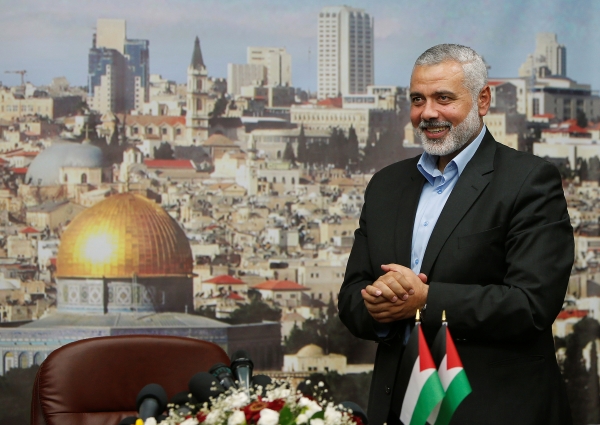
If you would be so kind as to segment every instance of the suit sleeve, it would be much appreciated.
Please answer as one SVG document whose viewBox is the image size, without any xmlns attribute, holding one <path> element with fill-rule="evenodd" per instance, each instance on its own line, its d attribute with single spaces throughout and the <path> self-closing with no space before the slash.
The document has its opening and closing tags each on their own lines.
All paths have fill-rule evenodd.
<svg viewBox="0 0 600 425">
<path fill-rule="evenodd" d="M 376 280 L 381 274 L 380 270 L 373 270 L 369 248 L 367 221 L 367 201 L 369 193 L 370 184 L 365 191 L 365 200 L 359 221 L 359 227 L 354 233 L 355 238 L 349 258 L 344 279 L 338 298 L 339 317 L 353 335 L 363 339 L 373 340 L 379 342 L 384 342 L 393 338 L 397 335 L 399 327 L 403 329 L 405 321 L 396 322 L 392 324 L 381 324 L 375 321 L 368 312 L 365 305 L 361 294 L 361 290 Z"/>
<path fill-rule="evenodd" d="M 427 315 L 423 325 L 438 326 L 442 311 L 446 311 L 449 324 L 455 337 L 476 340 L 498 341 L 523 340 L 551 327 L 562 306 L 574 258 L 574 244 L 573 233 L 566 207 L 561 178 L 556 168 L 549 163 L 540 161 L 526 177 L 517 192 L 506 223 L 505 254 L 505 272 L 502 281 L 491 281 L 486 279 L 485 271 L 478 274 L 475 282 L 431 282 L 427 303 Z"/>
</svg>

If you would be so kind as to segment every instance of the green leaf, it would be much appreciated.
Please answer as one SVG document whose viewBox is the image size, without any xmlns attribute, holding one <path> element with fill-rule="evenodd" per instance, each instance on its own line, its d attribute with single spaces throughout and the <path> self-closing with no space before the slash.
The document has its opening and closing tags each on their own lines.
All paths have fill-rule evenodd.
<svg viewBox="0 0 600 425">
<path fill-rule="evenodd" d="M 279 424 L 282 425 L 296 425 L 295 419 L 293 414 L 288 406 L 284 406 L 280 412 L 279 420 Z"/>
<path fill-rule="evenodd" d="M 317 412 L 309 419 L 308 424 L 310 425 L 311 421 L 314 419 L 320 419 L 324 420 L 324 413 L 326 413 L 322 410 L 318 412 Z"/>
</svg>

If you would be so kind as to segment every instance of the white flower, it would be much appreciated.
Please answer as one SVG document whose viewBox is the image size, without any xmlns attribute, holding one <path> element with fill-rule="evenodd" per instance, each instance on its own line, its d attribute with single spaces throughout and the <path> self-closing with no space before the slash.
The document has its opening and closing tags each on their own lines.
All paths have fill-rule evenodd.
<svg viewBox="0 0 600 425">
<path fill-rule="evenodd" d="M 273 389 L 268 391 L 267 390 L 266 396 L 265 398 L 269 401 L 273 401 L 277 399 L 285 399 L 289 397 L 292 393 L 292 392 L 289 388 L 281 387 L 277 387 Z"/>
<path fill-rule="evenodd" d="M 232 409 L 243 407 L 249 404 L 251 400 L 249 396 L 243 391 L 235 393 L 234 393 L 229 397 L 228 404 Z"/>
<path fill-rule="evenodd" d="M 322 419 L 318 418 L 316 418 L 311 420 L 311 425 L 325 425 L 325 423 Z"/>
<path fill-rule="evenodd" d="M 238 410 L 236 410 L 229 416 L 227 424 L 230 425 L 242 425 L 246 424 L 246 420 L 245 415 L 242 411 Z"/>
<path fill-rule="evenodd" d="M 298 403 L 298 404 L 302 409 L 302 413 L 303 413 L 308 417 L 306 418 L 311 418 L 314 414 L 322 410 L 321 406 L 315 401 L 309 399 L 305 397 L 301 397 Z"/>
<path fill-rule="evenodd" d="M 180 425 L 198 425 L 198 423 L 197 419 L 193 418 L 189 418 L 180 423 Z"/>
<path fill-rule="evenodd" d="M 148 417 L 144 423 L 144 425 L 157 425 L 157 422 L 155 418 L 153 417 Z"/>
<path fill-rule="evenodd" d="M 277 425 L 279 421 L 279 412 L 266 408 L 260 411 L 260 417 L 258 421 L 258 425 Z"/>
<path fill-rule="evenodd" d="M 220 423 L 220 417 L 222 416 L 222 412 L 218 410 L 214 410 L 214 411 L 209 412 L 205 420 L 206 423 L 210 425 L 211 424 L 215 424 L 215 425 Z"/>
<path fill-rule="evenodd" d="M 301 413 L 301 415 L 300 413 L 296 419 L 296 423 L 299 425 L 307 423 L 308 419 L 308 416 L 305 414 Z"/>
<path fill-rule="evenodd" d="M 342 419 L 342 413 L 334 407 L 330 405 L 326 407 L 325 412 L 325 423 L 329 425 L 330 424 L 337 424 L 341 423 Z"/>
</svg>

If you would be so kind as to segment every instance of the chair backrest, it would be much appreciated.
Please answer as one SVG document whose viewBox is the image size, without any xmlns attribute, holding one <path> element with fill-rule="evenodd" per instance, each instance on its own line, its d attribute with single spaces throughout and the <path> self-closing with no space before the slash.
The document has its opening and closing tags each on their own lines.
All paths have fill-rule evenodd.
<svg viewBox="0 0 600 425">
<path fill-rule="evenodd" d="M 31 414 L 31 425 L 117 425 L 123 418 L 136 414 L 136 397 L 140 390 L 150 382 L 162 385 L 169 398 L 181 391 L 187 391 L 190 378 L 198 372 L 206 371 L 217 362 L 229 364 L 229 356 L 218 345 L 205 341 L 189 338 L 153 335 L 128 335 L 85 339 L 65 345 L 52 352 L 41 365 L 34 383 Z"/>
</svg>

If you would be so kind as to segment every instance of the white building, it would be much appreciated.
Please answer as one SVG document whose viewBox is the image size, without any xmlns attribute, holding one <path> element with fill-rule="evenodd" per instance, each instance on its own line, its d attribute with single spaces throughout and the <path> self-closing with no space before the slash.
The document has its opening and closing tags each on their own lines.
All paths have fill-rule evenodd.
<svg viewBox="0 0 600 425">
<path fill-rule="evenodd" d="M 266 84 L 270 86 L 292 86 L 291 54 L 287 53 L 286 48 L 268 47 L 247 47 L 247 63 L 250 65 L 260 65 L 266 68 Z"/>
<path fill-rule="evenodd" d="M 366 93 L 368 85 L 374 85 L 374 44 L 373 35 L 374 21 L 364 10 L 343 6 L 324 7 L 319 14 L 318 27 L 318 95 L 320 99 L 342 95 Z"/>
<path fill-rule="evenodd" d="M 535 53 L 528 55 L 527 60 L 520 66 L 519 73 L 519 77 L 529 77 L 533 75 L 537 77 L 558 76 L 566 77 L 567 73 L 566 52 L 566 46 L 558 44 L 556 33 L 538 33 L 536 39 L 536 46 Z"/>
<path fill-rule="evenodd" d="M 227 87 L 227 91 L 231 96 L 241 95 L 241 89 L 243 86 L 258 85 L 262 85 L 266 79 L 266 68 L 260 64 L 237 64 L 229 63 L 228 66 Z"/>
</svg>

